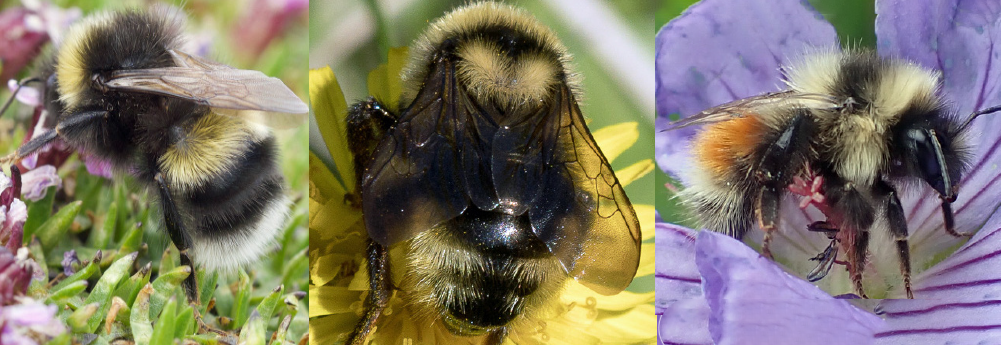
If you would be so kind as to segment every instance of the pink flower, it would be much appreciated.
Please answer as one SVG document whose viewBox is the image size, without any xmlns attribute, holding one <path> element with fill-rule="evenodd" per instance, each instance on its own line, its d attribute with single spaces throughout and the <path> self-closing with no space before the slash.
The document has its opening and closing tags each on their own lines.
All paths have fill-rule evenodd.
<svg viewBox="0 0 1001 345">
<path fill-rule="evenodd" d="M 307 15 L 308 0 L 254 0 L 237 24 L 236 28 L 232 33 L 236 48 L 254 57 L 258 56 L 267 48 L 271 41 L 282 35 L 290 22 L 298 16 Z"/>
<path fill-rule="evenodd" d="M 47 305 L 32 301 L 23 304 L 0 307 L 0 345 L 35 345 L 46 342 L 59 335 L 66 332 L 66 328 L 55 316 L 58 308 L 54 305 Z"/>
</svg>

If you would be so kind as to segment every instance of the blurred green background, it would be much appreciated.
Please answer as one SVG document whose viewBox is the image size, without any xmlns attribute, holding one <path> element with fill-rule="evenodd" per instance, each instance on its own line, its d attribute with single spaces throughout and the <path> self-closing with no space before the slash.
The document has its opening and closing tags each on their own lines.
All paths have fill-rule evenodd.
<svg viewBox="0 0 1001 345">
<path fill-rule="evenodd" d="M 842 46 L 861 47 L 875 47 L 876 40 L 874 32 L 874 0 L 809 0 L 808 2 L 834 26 L 839 37 Z M 658 168 L 655 172 L 656 196 L 656 208 L 661 217 L 666 221 L 690 226 L 695 225 L 688 222 L 687 210 L 682 209 L 673 197 L 674 193 L 664 186 L 669 183 L 675 183 L 669 176 Z M 655 33 L 690 6 L 699 1 L 693 0 L 670 0 L 660 2 L 655 12 Z"/>
</svg>

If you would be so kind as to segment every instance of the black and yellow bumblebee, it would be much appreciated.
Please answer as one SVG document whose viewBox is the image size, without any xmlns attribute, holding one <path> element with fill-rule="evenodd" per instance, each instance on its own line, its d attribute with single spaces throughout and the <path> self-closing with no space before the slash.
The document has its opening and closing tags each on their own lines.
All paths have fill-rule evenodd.
<svg viewBox="0 0 1001 345">
<path fill-rule="evenodd" d="M 64 40 L 32 80 L 41 82 L 45 108 L 55 125 L 31 139 L 2 161 L 14 163 L 58 139 L 79 150 L 110 163 L 117 174 L 131 175 L 156 198 L 163 214 L 166 231 L 181 254 L 182 265 L 200 264 L 209 269 L 230 270 L 250 263 L 270 249 L 287 216 L 289 205 L 280 168 L 276 163 L 278 152 L 274 138 L 265 122 L 276 127 L 294 127 L 304 123 L 308 107 L 280 80 L 256 71 L 238 69 L 181 51 L 182 31 L 179 15 L 163 12 L 129 10 L 92 15 L 71 26 Z M 183 284 L 190 299 L 198 300 L 194 273 Z"/>
<path fill-rule="evenodd" d="M 600 294 L 616 294 L 628 286 L 636 273 L 640 251 L 640 226 L 630 201 L 586 126 L 578 105 L 578 76 L 571 71 L 569 54 L 552 31 L 524 11 L 508 5 L 486 2 L 460 8 L 435 21 L 413 45 L 402 77 L 403 91 L 398 108 L 371 97 L 351 106 L 347 121 L 348 142 L 354 158 L 365 224 L 371 240 L 366 254 L 370 287 L 364 315 L 347 341 L 351 344 L 363 344 L 388 302 L 394 288 L 404 291 L 407 304 L 459 336 L 488 335 L 491 342 L 501 343 L 515 320 L 533 315 L 548 301 L 558 297 L 565 282 L 571 277 Z M 404 267 L 390 267 L 389 247 L 404 246 Z M 389 270 L 404 270 L 401 281 L 393 281 Z"/>
</svg>

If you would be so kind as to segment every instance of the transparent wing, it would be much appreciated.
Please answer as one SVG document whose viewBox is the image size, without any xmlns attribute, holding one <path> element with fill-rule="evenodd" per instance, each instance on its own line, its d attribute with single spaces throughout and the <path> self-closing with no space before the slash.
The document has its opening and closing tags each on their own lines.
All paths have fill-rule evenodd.
<svg viewBox="0 0 1001 345">
<path fill-rule="evenodd" d="M 782 106 L 802 106 L 820 109 L 837 109 L 842 105 L 833 97 L 829 95 L 806 93 L 802 93 L 791 90 L 767 93 L 737 100 L 714 107 L 672 123 L 666 130 L 674 130 L 686 127 L 724 121 L 735 118 L 757 113 L 763 108 Z"/>
<path fill-rule="evenodd" d="M 109 88 L 158 94 L 186 99 L 215 108 L 239 110 L 256 110 L 277 113 L 298 114 L 303 119 L 295 123 L 302 123 L 308 111 L 307 105 L 287 87 L 280 79 L 268 76 L 258 71 L 238 69 L 206 59 L 189 55 L 183 52 L 172 50 L 170 52 L 177 66 L 173 67 L 115 71 L 105 83 Z"/>
<path fill-rule="evenodd" d="M 556 143 L 552 158 L 553 167 L 545 171 L 543 179 L 544 187 L 530 213 L 532 224 L 538 236 L 546 242 L 551 252 L 557 256 L 571 275 L 584 285 L 599 293 L 610 295 L 620 292 L 629 285 L 636 272 L 639 260 L 641 240 L 639 221 L 628 199 L 608 162 L 586 127 L 584 120 L 570 90 L 565 85 L 560 88 L 547 125 L 556 127 L 555 137 L 543 139 L 542 143 L 551 142 Z"/>
</svg>

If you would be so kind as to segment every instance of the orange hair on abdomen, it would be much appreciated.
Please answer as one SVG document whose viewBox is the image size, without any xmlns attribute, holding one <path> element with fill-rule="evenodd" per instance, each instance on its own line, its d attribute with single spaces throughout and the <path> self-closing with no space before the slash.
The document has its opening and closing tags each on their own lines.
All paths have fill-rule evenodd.
<svg viewBox="0 0 1001 345">
<path fill-rule="evenodd" d="M 709 125 L 698 134 L 693 142 L 693 146 L 697 164 L 712 173 L 713 179 L 718 181 L 735 177 L 729 174 L 739 173 L 734 167 L 739 161 L 748 159 L 763 138 L 762 137 L 766 130 L 766 125 L 759 120 L 754 114 L 745 114 L 744 116 Z"/>
</svg>

